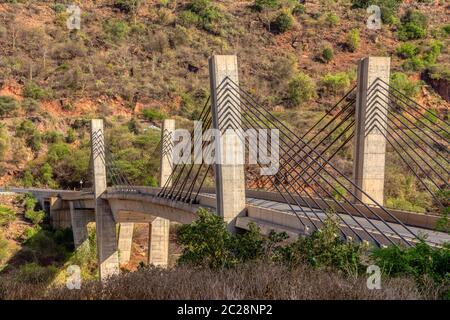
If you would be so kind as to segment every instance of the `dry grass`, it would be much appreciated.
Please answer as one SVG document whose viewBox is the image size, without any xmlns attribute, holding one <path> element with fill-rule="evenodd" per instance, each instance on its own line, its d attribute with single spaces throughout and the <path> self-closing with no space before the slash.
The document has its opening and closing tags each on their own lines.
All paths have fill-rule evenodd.
<svg viewBox="0 0 450 320">
<path fill-rule="evenodd" d="M 218 272 L 204 269 L 198 270 L 187 267 L 181 267 L 169 270 L 153 269 L 140 270 L 133 273 L 128 273 L 111 279 L 106 285 L 102 286 L 97 282 L 91 282 L 83 283 L 81 290 L 69 290 L 63 287 L 53 288 L 46 290 L 42 287 L 34 287 L 0 280 L 0 299 L 62 299 L 85 300 L 108 299 L 162 299 L 166 300 L 177 299 L 290 299 L 384 299 L 422 299 L 427 297 L 419 293 L 413 281 L 408 279 L 388 279 L 382 280 L 382 290 L 367 290 L 365 277 L 353 279 L 346 278 L 335 272 L 324 270 L 314 270 L 307 267 L 299 267 L 292 270 L 282 266 L 261 264 L 246 265 L 236 269 L 223 270 Z"/>
</svg>

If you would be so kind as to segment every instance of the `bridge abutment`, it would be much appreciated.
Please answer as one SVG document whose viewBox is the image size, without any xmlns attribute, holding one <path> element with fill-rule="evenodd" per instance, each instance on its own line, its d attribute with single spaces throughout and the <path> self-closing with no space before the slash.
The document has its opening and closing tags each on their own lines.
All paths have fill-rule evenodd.
<svg viewBox="0 0 450 320">
<path fill-rule="evenodd" d="M 377 86 L 382 86 L 387 87 L 385 83 L 389 83 L 390 73 L 390 57 L 367 57 L 360 60 L 358 66 L 357 92 L 355 116 L 355 133 L 353 178 L 356 186 L 354 192 L 356 199 L 368 204 L 374 204 L 383 205 L 384 197 L 385 163 L 387 107 L 386 98 L 378 94 L 377 90 Z"/>
<path fill-rule="evenodd" d="M 241 119 L 232 116 L 232 114 L 240 115 L 241 112 L 239 103 L 233 102 L 226 96 L 226 90 L 230 88 L 238 88 L 239 84 L 237 55 L 214 55 L 209 60 L 210 83 L 211 93 L 212 123 L 214 129 L 219 129 L 221 134 L 220 143 L 216 144 L 215 154 L 216 152 L 215 165 L 216 199 L 217 203 L 216 212 L 221 216 L 227 224 L 230 231 L 235 231 L 235 226 L 237 217 L 244 213 L 246 208 L 245 195 L 245 186 L 244 163 L 242 158 L 244 155 L 244 147 L 240 138 L 239 133 L 242 128 Z"/>
<path fill-rule="evenodd" d="M 97 239 L 97 252 L 100 275 L 100 280 L 104 281 L 111 276 L 119 274 L 119 262 L 116 231 L 116 224 L 110 207 L 107 201 L 101 198 L 107 187 L 105 159 L 105 150 L 104 137 L 103 120 L 99 119 L 91 119 L 91 153 L 93 169 L 94 195 L 96 231 Z"/>
</svg>

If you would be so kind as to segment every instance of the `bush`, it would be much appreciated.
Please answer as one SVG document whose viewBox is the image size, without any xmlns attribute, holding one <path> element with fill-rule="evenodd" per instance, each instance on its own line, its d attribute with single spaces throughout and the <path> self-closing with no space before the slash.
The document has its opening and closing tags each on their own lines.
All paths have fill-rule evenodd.
<svg viewBox="0 0 450 320">
<path fill-rule="evenodd" d="M 53 266 L 46 266 L 48 267 L 41 266 L 35 263 L 29 263 L 20 267 L 19 271 L 17 275 L 17 278 L 20 282 L 37 284 L 40 283 L 46 283 L 53 279 L 53 278 L 59 270 Z"/>
<path fill-rule="evenodd" d="M 351 82 L 350 78 L 348 74 L 344 72 L 337 72 L 339 73 L 331 74 L 329 73 L 325 75 L 322 79 L 322 84 L 326 90 L 330 92 L 335 95 L 345 93 L 345 92 L 349 87 Z"/>
<path fill-rule="evenodd" d="M 321 55 L 321 59 L 326 63 L 328 63 L 333 59 L 334 55 L 333 47 L 330 45 L 326 45 L 322 50 Z"/>
<path fill-rule="evenodd" d="M 114 7 L 126 13 L 135 12 L 138 8 L 141 1 L 139 0 L 115 0 L 113 4 Z"/>
<path fill-rule="evenodd" d="M 299 73 L 291 78 L 288 83 L 288 100 L 291 105 L 299 105 L 310 100 L 311 99 L 316 96 L 316 87 L 314 81 L 307 75 L 303 73 Z"/>
<path fill-rule="evenodd" d="M 204 209 L 199 209 L 198 214 L 198 219 L 189 225 L 182 225 L 178 231 L 178 243 L 184 247 L 183 252 L 179 259 L 180 264 L 186 263 L 198 266 L 204 266 L 212 268 L 219 268 L 233 266 L 236 262 L 229 249 L 232 243 L 232 236 L 228 231 L 222 218 L 216 215 L 210 213 Z"/>
<path fill-rule="evenodd" d="M 298 265 L 305 262 L 314 267 L 322 267 L 335 268 L 344 272 L 350 275 L 357 275 L 365 270 L 362 260 L 362 255 L 368 249 L 352 242 L 345 242 L 339 238 L 340 232 L 335 221 L 329 218 L 324 221 L 324 227 L 319 231 L 315 231 L 311 236 L 303 238 L 300 237 L 297 241 L 290 245 L 278 249 L 278 260 L 291 265 Z"/>
<path fill-rule="evenodd" d="M 39 110 L 40 104 L 39 106 L 39 101 L 36 100 L 31 98 L 27 98 L 22 101 L 22 107 L 25 111 L 28 114 L 32 114 L 38 112 Z"/>
<path fill-rule="evenodd" d="M 142 114 L 145 119 L 149 121 L 160 120 L 162 120 L 166 118 L 166 116 L 159 111 L 154 109 L 146 108 L 147 109 L 143 109 Z"/>
<path fill-rule="evenodd" d="M 60 143 L 61 142 L 63 137 L 62 136 L 61 134 L 55 131 L 46 131 L 42 137 L 44 141 L 50 144 Z"/>
<path fill-rule="evenodd" d="M 36 100 L 42 100 L 49 99 L 53 96 L 52 95 L 50 91 L 43 88 L 34 82 L 30 81 L 31 82 L 26 83 L 23 90 L 23 94 L 25 98 L 28 98 Z"/>
<path fill-rule="evenodd" d="M 3 227 L 8 225 L 14 221 L 15 221 L 16 217 L 16 215 L 13 209 L 10 208 L 3 205 L 0 205 L 0 227 Z"/>
<path fill-rule="evenodd" d="M 38 225 L 39 224 L 44 220 L 45 216 L 45 212 L 41 210 L 37 211 L 33 210 L 27 210 L 25 213 L 25 218 L 26 218 L 31 221 L 34 225 Z"/>
<path fill-rule="evenodd" d="M 76 141 L 76 133 L 74 129 L 70 128 L 67 131 L 65 141 L 70 144 Z"/>
<path fill-rule="evenodd" d="M 390 81 L 390 85 L 401 92 L 407 96 L 412 98 L 416 96 L 418 93 L 420 89 L 421 85 L 419 82 L 416 82 L 409 80 L 407 75 L 403 73 L 399 72 L 394 72 L 391 76 Z"/>
<path fill-rule="evenodd" d="M 408 58 L 412 58 L 416 56 L 419 52 L 419 48 L 414 44 L 410 43 L 403 43 L 398 47 L 396 51 L 398 56 L 405 59 Z"/>
<path fill-rule="evenodd" d="M 283 12 L 282 11 L 272 22 L 271 20 L 270 26 L 271 30 L 277 33 L 283 33 L 290 30 L 293 27 L 294 23 L 294 19 L 291 14 Z"/>
<path fill-rule="evenodd" d="M 260 12 L 267 10 L 276 9 L 280 8 L 281 6 L 279 0 L 255 0 L 253 7 L 256 10 Z"/>
<path fill-rule="evenodd" d="M 186 6 L 186 10 L 181 13 L 180 18 L 183 25 L 187 27 L 194 25 L 202 28 L 207 31 L 218 33 L 218 31 L 220 20 L 224 18 L 222 12 L 209 0 L 193 0 Z"/>
<path fill-rule="evenodd" d="M 299 3 L 297 4 L 296 4 L 292 10 L 292 14 L 294 15 L 298 15 L 303 14 L 306 12 L 306 8 L 305 5 Z"/>
<path fill-rule="evenodd" d="M 401 248 L 397 246 L 392 246 L 387 248 L 375 249 L 371 256 L 373 260 L 382 270 L 383 274 L 390 276 L 411 276 L 415 278 L 419 286 L 425 285 L 430 278 L 438 287 L 443 288 L 441 295 L 448 298 L 450 293 L 450 244 L 446 244 L 441 248 L 432 247 L 423 241 L 421 241 L 413 247 L 405 248 Z"/>
<path fill-rule="evenodd" d="M 110 19 L 112 20 L 107 20 L 103 27 L 104 30 L 108 36 L 110 40 L 115 41 L 119 41 L 124 39 L 128 34 L 130 30 L 130 28 L 126 22 L 125 21 Z"/>
<path fill-rule="evenodd" d="M 325 23 L 326 21 L 327 26 L 332 27 L 336 26 L 340 22 L 340 18 L 336 15 L 333 13 L 328 13 L 325 18 Z"/>
<path fill-rule="evenodd" d="M 444 33 L 448 36 L 450 36 L 450 24 L 448 24 L 444 26 L 443 25 L 442 29 Z"/>
<path fill-rule="evenodd" d="M 5 96 L 0 96 L 0 117 L 4 118 L 6 116 L 13 116 L 15 115 L 18 108 L 18 102 L 13 97 Z"/>
<path fill-rule="evenodd" d="M 250 231 L 240 235 L 231 234 L 227 229 L 226 225 L 221 217 L 210 213 L 205 209 L 199 209 L 198 213 L 199 218 L 189 225 L 182 225 L 178 231 L 178 242 L 184 247 L 183 252 L 179 259 L 179 264 L 188 264 L 216 269 L 233 267 L 239 264 L 252 261 L 258 261 L 262 259 L 270 260 L 278 249 L 279 243 L 287 238 L 286 233 L 278 233 L 272 232 L 267 240 L 262 237 L 258 228 L 254 225 L 250 225 Z"/>
<path fill-rule="evenodd" d="M 400 40 L 404 41 L 423 38 L 426 36 L 426 30 L 428 21 L 427 17 L 418 11 L 412 10 L 408 10 L 402 19 L 402 24 L 398 30 L 397 35 Z"/>
<path fill-rule="evenodd" d="M 359 48 L 360 44 L 360 35 L 359 30 L 355 28 L 355 29 L 350 30 L 350 31 L 347 36 L 346 43 L 347 48 L 352 52 L 354 52 Z"/>
</svg>

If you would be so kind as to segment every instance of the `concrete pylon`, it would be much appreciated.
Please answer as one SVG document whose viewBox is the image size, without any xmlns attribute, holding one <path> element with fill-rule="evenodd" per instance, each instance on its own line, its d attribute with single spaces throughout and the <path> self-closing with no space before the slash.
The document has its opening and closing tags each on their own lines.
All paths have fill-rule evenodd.
<svg viewBox="0 0 450 320">
<path fill-rule="evenodd" d="M 169 253 L 169 241 L 170 221 L 159 217 L 157 217 L 149 226 L 148 262 L 151 265 L 167 268 L 168 265 Z M 175 127 L 175 119 L 164 119 L 161 132 L 161 149 L 160 172 L 159 183 L 161 187 L 169 187 L 172 185 L 171 176 L 173 169 L 173 142 Z"/>
<path fill-rule="evenodd" d="M 74 244 L 76 249 L 80 247 L 88 238 L 88 229 L 87 227 L 90 220 L 89 218 L 90 212 L 83 211 L 75 209 L 72 201 L 70 201 L 69 204 L 71 220 L 72 232 L 73 232 Z"/>
<path fill-rule="evenodd" d="M 160 187 L 168 186 L 170 188 L 172 181 L 169 181 L 171 175 L 173 170 L 173 142 L 175 127 L 175 119 L 165 119 L 163 121 L 161 133 L 161 142 L 160 146 L 161 148 L 160 171 Z"/>
<path fill-rule="evenodd" d="M 104 131 L 102 119 L 91 119 L 91 153 L 93 168 L 94 196 L 95 208 L 96 235 L 97 237 L 97 252 L 100 275 L 100 280 L 104 281 L 113 275 L 119 274 L 119 263 L 116 234 L 116 224 L 110 207 L 107 201 L 101 198 L 107 188 L 105 158 Z"/>
<path fill-rule="evenodd" d="M 376 204 L 383 205 L 384 197 L 385 162 L 386 142 L 385 136 L 386 132 L 387 110 L 388 106 L 386 102 L 387 98 L 381 94 L 377 94 L 377 88 L 388 87 L 385 83 L 389 83 L 390 75 L 390 57 L 368 57 L 360 60 L 358 65 L 357 90 L 355 117 L 355 132 L 353 177 L 355 183 L 362 191 L 355 188 L 354 192 L 357 199 L 367 204 Z M 388 91 L 384 90 L 383 94 L 386 95 Z M 374 201 L 367 197 L 368 194 Z M 384 83 L 376 79 L 382 79 Z"/>
<path fill-rule="evenodd" d="M 243 161 L 244 149 L 239 133 L 242 128 L 241 120 L 231 115 L 233 114 L 240 115 L 241 111 L 238 103 L 239 99 L 231 99 L 226 96 L 227 93 L 234 96 L 238 95 L 239 89 L 238 90 L 239 83 L 237 57 L 236 55 L 214 55 L 209 60 L 212 117 L 213 129 L 220 129 L 221 135 L 220 143 L 216 144 L 215 155 L 216 153 L 215 173 L 217 212 L 222 217 L 227 224 L 230 231 L 235 231 L 235 222 L 237 217 L 245 212 L 246 207 L 245 198 L 245 181 Z M 232 90 L 226 92 L 227 88 Z M 229 111 L 233 108 L 233 112 Z"/>
</svg>

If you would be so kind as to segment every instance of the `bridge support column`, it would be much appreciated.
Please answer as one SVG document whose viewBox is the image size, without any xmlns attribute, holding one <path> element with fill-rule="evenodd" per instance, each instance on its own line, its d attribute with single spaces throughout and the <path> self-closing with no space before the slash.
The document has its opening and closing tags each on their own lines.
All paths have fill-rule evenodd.
<svg viewBox="0 0 450 320">
<path fill-rule="evenodd" d="M 221 136 L 220 143 L 216 144 L 215 155 L 216 153 L 215 174 L 217 207 L 216 210 L 219 215 L 223 217 L 230 231 L 235 231 L 236 218 L 244 212 L 246 207 L 245 198 L 245 181 L 243 161 L 244 147 L 240 139 L 239 133 L 242 129 L 242 125 L 240 119 L 236 119 L 232 114 L 241 115 L 240 105 L 223 95 L 222 95 L 219 102 L 219 96 L 228 86 L 236 88 L 239 86 L 237 56 L 233 55 L 215 55 L 209 59 L 212 117 L 213 128 L 220 130 Z M 231 90 L 229 94 L 236 95 L 238 91 Z M 233 114 L 229 111 L 233 109 Z"/>
<path fill-rule="evenodd" d="M 165 268 L 168 266 L 169 256 L 169 241 L 170 221 L 166 219 L 160 218 L 158 217 L 150 224 L 149 229 L 149 242 L 148 261 L 149 265 L 159 266 Z"/>
<path fill-rule="evenodd" d="M 148 263 L 151 265 L 167 268 L 169 257 L 169 241 L 170 221 L 159 217 L 157 217 L 149 226 Z M 173 169 L 173 140 L 175 128 L 175 119 L 164 119 L 161 134 L 161 150 L 160 173 L 160 187 L 169 187 L 172 185 L 171 176 Z"/>
<path fill-rule="evenodd" d="M 385 137 L 387 116 L 387 99 L 376 91 L 377 86 L 387 87 L 385 84 L 377 79 L 380 79 L 389 84 L 390 72 L 390 57 L 368 57 L 360 60 L 358 66 L 357 92 L 355 116 L 355 133 L 353 179 L 355 183 L 361 190 L 355 187 L 354 193 L 357 199 L 368 204 L 376 204 L 383 205 L 384 195 L 385 161 L 386 141 Z M 368 194 L 372 199 L 367 196 Z"/>
<path fill-rule="evenodd" d="M 133 233 L 134 227 L 134 223 L 121 223 L 119 224 L 118 239 L 119 261 L 120 264 L 125 264 L 129 262 L 130 261 L 132 245 Z"/>
<path fill-rule="evenodd" d="M 90 212 L 85 212 L 75 209 L 72 201 L 70 201 L 69 204 L 71 220 L 72 232 L 73 232 L 74 244 L 76 249 L 80 247 L 88 238 L 88 230 L 87 226 L 90 221 L 89 216 Z"/>
<path fill-rule="evenodd" d="M 97 242 L 97 248 L 98 262 L 100 274 L 100 280 L 105 281 L 109 277 L 113 275 L 119 274 L 119 263 L 116 234 L 116 224 L 110 207 L 107 201 L 101 198 L 107 187 L 106 175 L 105 158 L 104 132 L 103 127 L 103 120 L 99 119 L 91 119 L 91 153 L 93 168 L 94 196 L 95 208 L 95 215 Z"/>
</svg>

